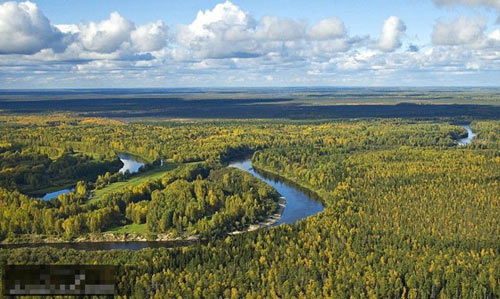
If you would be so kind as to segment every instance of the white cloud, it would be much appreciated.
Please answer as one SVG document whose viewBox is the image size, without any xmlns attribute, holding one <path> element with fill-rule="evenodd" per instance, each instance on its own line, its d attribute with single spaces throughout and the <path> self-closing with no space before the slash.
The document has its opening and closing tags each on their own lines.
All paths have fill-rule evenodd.
<svg viewBox="0 0 500 299">
<path fill-rule="evenodd" d="M 134 48 L 141 52 L 145 52 L 156 51 L 161 49 L 165 47 L 167 42 L 167 34 L 168 28 L 163 21 L 159 21 L 147 24 L 137 27 L 137 29 L 131 32 L 131 39 Z"/>
<path fill-rule="evenodd" d="M 252 16 L 235 5 L 228 1 L 223 3 L 218 4 L 211 10 L 199 11 L 196 17 L 192 23 L 188 25 L 179 25 L 177 29 L 176 38 L 179 47 L 173 51 L 173 55 L 174 59 L 182 60 L 210 58 L 245 57 L 251 57 L 258 56 L 258 44 L 251 38 L 255 30 L 256 23 Z"/>
<path fill-rule="evenodd" d="M 118 12 L 112 12 L 109 19 L 98 22 L 91 22 L 87 24 L 67 24 L 55 25 L 60 31 L 71 36 L 73 41 L 67 48 L 65 52 L 60 54 L 46 51 L 36 56 L 41 60 L 108 60 L 118 59 L 121 60 L 148 60 L 152 59 L 150 52 L 154 52 L 157 55 L 164 55 L 162 50 L 166 47 L 168 27 L 162 21 L 152 22 L 136 27 L 134 23 L 124 18 Z"/>
<path fill-rule="evenodd" d="M 489 34 L 488 33 L 488 38 L 492 40 L 499 41 L 500 41 L 500 29 L 497 29 L 493 31 Z"/>
<path fill-rule="evenodd" d="M 295 21 L 291 19 L 281 18 L 269 16 L 264 16 L 260 22 L 255 33 L 255 37 L 259 39 L 271 41 L 286 41 L 302 39 L 305 34 L 305 25 Z"/>
<path fill-rule="evenodd" d="M 451 22 L 447 22 L 439 21 L 434 27 L 432 38 L 433 42 L 438 45 L 465 45 L 463 44 L 479 46 L 483 39 L 486 26 L 485 20 L 481 18 L 472 18 L 460 17 Z"/>
<path fill-rule="evenodd" d="M 500 7 L 500 1 L 496 0 L 433 0 L 436 4 L 441 5 L 481 5 L 495 7 Z"/>
<path fill-rule="evenodd" d="M 379 49 L 383 51 L 390 52 L 395 50 L 401 46 L 401 36 L 405 33 L 406 29 L 405 25 L 399 18 L 395 16 L 391 16 L 385 20 L 383 26 L 381 34 L 378 43 Z"/>
<path fill-rule="evenodd" d="M 102 21 L 99 23 L 90 22 L 89 24 L 80 24 L 80 29 L 79 38 L 85 49 L 96 52 L 103 53 L 111 53 L 116 51 L 122 47 L 124 43 L 130 42 L 130 34 L 135 27 L 132 22 L 124 18 L 117 12 L 112 12 L 110 15 L 110 19 Z"/>
<path fill-rule="evenodd" d="M 411 85 L 412 78 L 435 85 L 437 78 L 475 73 L 479 80 L 500 71 L 500 29 L 488 30 L 483 19 L 459 18 L 450 22 L 438 21 L 433 30 L 433 43 L 429 45 L 408 43 L 404 50 L 394 51 L 401 47 L 406 30 L 405 24 L 395 16 L 385 20 L 379 38 L 367 36 L 349 36 L 343 21 L 335 17 L 324 19 L 310 26 L 307 22 L 269 15 L 256 20 L 249 12 L 227 1 L 197 14 L 189 24 L 174 25 L 172 33 L 162 20 L 137 26 L 114 11 L 108 19 L 81 24 L 51 25 L 49 20 L 31 3 L 0 4 L 0 33 L 0 58 L 0 85 L 10 86 L 18 82 L 19 86 L 35 81 L 42 85 L 49 81 L 76 84 L 123 86 L 155 82 L 161 86 L 179 84 L 196 85 L 201 82 L 206 85 L 299 84 L 385 84 L 393 80 Z M 22 37 L 11 38 L 14 33 Z"/>
<path fill-rule="evenodd" d="M 0 54 L 33 54 L 47 48 L 51 48 L 57 51 L 63 51 L 65 47 L 65 37 L 58 29 L 51 25 L 49 20 L 37 7 L 34 3 L 28 1 L 26 2 L 10 2 L 0 3 Z"/>
<path fill-rule="evenodd" d="M 199 11 L 194 21 L 188 25 L 181 25 L 179 29 L 179 33 L 178 37 L 181 42 L 190 42 L 205 39 L 203 40 L 216 39 L 231 41 L 243 40 L 247 35 L 248 30 L 255 27 L 255 21 L 249 14 L 227 0 L 226 2 L 216 5 L 213 10 Z"/>
<path fill-rule="evenodd" d="M 63 33 L 76 35 L 76 34 L 80 33 L 80 28 L 75 24 L 56 24 L 58 25 L 54 25 L 57 29 Z"/>
<path fill-rule="evenodd" d="M 312 42 L 311 49 L 314 51 L 313 56 L 323 56 L 330 57 L 339 52 L 344 52 L 348 50 L 351 46 L 348 40 L 344 39 L 335 39 L 331 40 L 324 40 Z"/>
<path fill-rule="evenodd" d="M 215 59 L 236 58 L 254 58 L 263 56 L 274 57 L 278 55 L 284 57 L 295 57 L 312 54 L 316 50 L 327 50 L 327 55 L 331 55 L 335 52 L 349 49 L 351 42 L 347 36 L 343 22 L 337 18 L 324 19 L 309 29 L 305 22 L 272 16 L 265 16 L 258 20 L 231 2 L 227 1 L 216 5 L 212 10 L 199 11 L 191 24 L 177 26 L 176 39 L 178 47 L 172 49 L 172 57 L 179 61 L 185 61 L 211 58 Z"/>
<path fill-rule="evenodd" d="M 335 39 L 343 37 L 346 35 L 344 23 L 338 18 L 327 18 L 329 19 L 324 19 L 319 22 L 312 27 L 308 33 L 311 39 L 316 40 L 322 40 Z"/>
</svg>

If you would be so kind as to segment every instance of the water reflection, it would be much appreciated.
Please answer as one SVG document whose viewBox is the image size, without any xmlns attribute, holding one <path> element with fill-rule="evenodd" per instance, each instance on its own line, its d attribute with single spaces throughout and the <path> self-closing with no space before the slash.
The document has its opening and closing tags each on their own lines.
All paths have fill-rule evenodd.
<svg viewBox="0 0 500 299">
<path fill-rule="evenodd" d="M 50 200 L 57 197 L 62 194 L 66 194 L 70 192 L 74 191 L 74 188 L 70 189 L 64 189 L 49 193 L 46 194 L 40 199 L 45 200 Z"/>
<path fill-rule="evenodd" d="M 130 155 L 124 154 L 119 154 L 118 156 L 120 160 L 124 165 L 119 171 L 119 172 L 123 174 L 128 171 L 131 174 L 137 173 L 141 167 L 145 165 L 145 164 L 136 160 L 132 157 Z"/>
<path fill-rule="evenodd" d="M 457 141 L 460 146 L 465 146 L 471 143 L 473 139 L 476 135 L 471 129 L 469 125 L 463 125 L 463 129 L 464 128 L 467 130 L 468 136 L 465 138 L 460 139 Z"/>
<path fill-rule="evenodd" d="M 293 224 L 299 220 L 323 211 L 324 208 L 320 202 L 315 200 L 316 196 L 288 181 L 280 177 L 258 171 L 252 168 L 251 161 L 247 159 L 245 160 L 231 162 L 228 167 L 234 167 L 245 171 L 275 188 L 286 201 L 286 205 L 281 218 L 275 225 L 283 223 Z M 32 248 L 43 247 L 48 246 L 58 248 L 70 248 L 78 250 L 86 250 L 90 251 L 99 250 L 111 250 L 115 249 L 128 250 L 139 250 L 145 248 L 170 248 L 205 244 L 209 241 L 190 241 L 180 240 L 178 241 L 154 241 L 120 242 L 90 242 L 68 243 L 54 243 L 46 244 L 42 243 L 26 244 L 0 244 L 0 248 L 21 248 L 25 247 Z"/>
<path fill-rule="evenodd" d="M 299 220 L 323 211 L 324 208 L 321 203 L 313 199 L 312 198 L 312 194 L 306 194 L 307 191 L 303 190 L 299 190 L 299 187 L 279 177 L 256 171 L 252 166 L 250 159 L 240 161 L 236 161 L 229 164 L 229 167 L 234 167 L 245 171 L 251 174 L 255 177 L 265 182 L 275 188 L 286 201 L 286 205 L 282 217 L 275 225 L 283 223 L 293 224 Z"/>
<path fill-rule="evenodd" d="M 120 160 L 124 165 L 119 171 L 119 172 L 123 174 L 128 171 L 131 174 L 137 173 L 140 169 L 141 167 L 145 165 L 145 164 L 136 160 L 136 159 L 129 155 L 125 154 L 119 154 L 118 156 Z M 45 200 L 49 200 L 57 197 L 62 194 L 66 194 L 75 190 L 72 188 L 70 189 L 64 189 L 49 193 L 46 194 L 40 199 Z"/>
<path fill-rule="evenodd" d="M 64 243 L 38 243 L 16 244 L 0 244 L 1 249 L 30 248 L 51 247 L 53 248 L 83 250 L 91 251 L 108 250 L 130 250 L 134 251 L 146 248 L 173 248 L 197 245 L 198 244 L 206 244 L 206 241 L 193 241 L 180 240 L 176 241 L 145 241 L 123 242 L 86 242 Z"/>
</svg>

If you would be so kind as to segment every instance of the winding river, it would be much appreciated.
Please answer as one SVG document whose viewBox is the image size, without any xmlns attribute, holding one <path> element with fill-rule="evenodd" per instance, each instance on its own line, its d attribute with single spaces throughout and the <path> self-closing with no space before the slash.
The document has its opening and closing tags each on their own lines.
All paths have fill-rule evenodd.
<svg viewBox="0 0 500 299">
<path fill-rule="evenodd" d="M 247 172 L 275 188 L 281 196 L 285 197 L 286 205 L 280 219 L 271 226 L 279 225 L 283 223 L 292 224 L 299 220 L 323 211 L 324 208 L 321 203 L 313 199 L 313 194 L 306 194 L 308 192 L 280 177 L 254 170 L 249 159 L 230 162 L 227 167 L 234 167 Z M 70 248 L 78 250 L 110 250 L 114 249 L 129 250 L 139 250 L 147 247 L 154 248 L 161 247 L 170 248 L 197 244 L 201 241 L 183 241 L 152 241 L 116 242 L 88 242 L 66 243 L 54 243 L 46 244 L 42 243 L 24 244 L 0 244 L 0 248 L 17 248 L 26 247 L 30 248 L 48 246 L 58 248 Z"/>
<path fill-rule="evenodd" d="M 476 135 L 472 130 L 471 131 L 470 125 L 462 125 L 462 127 L 466 129 L 468 134 L 467 137 L 460 139 L 457 141 L 460 146 L 465 146 L 471 143 L 473 139 Z"/>
<path fill-rule="evenodd" d="M 257 170 L 253 168 L 250 159 L 244 159 L 230 162 L 227 167 L 234 167 L 247 172 L 275 188 L 281 196 L 285 197 L 286 205 L 281 217 L 273 226 L 284 223 L 291 224 L 295 223 L 299 220 L 323 211 L 324 208 L 319 201 L 314 200 L 315 196 L 306 190 L 301 190 L 301 188 L 283 178 Z M 41 243 L 27 244 L 0 244 L 0 248 L 40 247 L 47 246 L 58 248 L 70 248 L 78 250 L 110 250 L 114 249 L 129 250 L 139 250 L 145 248 L 159 248 L 157 247 L 169 248 L 199 244 L 200 241 L 183 241 L 162 241 L 112 242 L 89 242 L 67 243 L 57 243 L 45 244 Z M 124 163 L 124 167 L 118 171 L 123 173 L 128 170 L 131 173 L 136 173 L 143 164 L 135 160 L 131 157 L 127 155 L 120 155 L 120 160 Z M 457 140 L 459 146 L 465 146 L 471 143 L 476 134 L 471 129 L 469 125 L 462 125 L 468 132 L 468 137 Z M 68 192 L 72 190 L 66 189 L 51 193 L 56 196 Z"/>
<path fill-rule="evenodd" d="M 295 186 L 279 177 L 259 171 L 253 169 L 250 159 L 245 159 L 247 160 L 236 161 L 229 163 L 228 167 L 234 167 L 245 171 L 251 174 L 255 177 L 265 182 L 275 188 L 279 194 L 285 198 L 286 205 L 280 220 L 272 225 L 278 225 L 283 223 L 292 224 L 299 220 L 323 211 L 324 208 L 322 204 L 312 198 L 313 195 L 306 194 L 307 191 L 300 190 L 299 187 Z"/>
<path fill-rule="evenodd" d="M 72 189 L 64 189 L 49 193 L 46 194 L 42 197 L 40 198 L 43 200 L 49 200 L 57 197 L 62 194 L 66 194 L 70 192 L 74 191 L 74 188 L 70 188 Z"/>
</svg>

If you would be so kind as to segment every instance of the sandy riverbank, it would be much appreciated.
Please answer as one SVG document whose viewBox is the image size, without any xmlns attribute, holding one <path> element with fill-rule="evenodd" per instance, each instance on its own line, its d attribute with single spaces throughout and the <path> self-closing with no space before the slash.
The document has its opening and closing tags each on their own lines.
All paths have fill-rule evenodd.
<svg viewBox="0 0 500 299">
<path fill-rule="evenodd" d="M 69 240 L 58 237 L 37 235 L 25 235 L 22 237 L 11 240 L 5 240 L 0 244 L 39 244 L 62 243 L 85 243 L 90 242 L 94 243 L 103 242 L 157 242 L 182 241 L 196 241 L 200 239 L 198 235 L 175 237 L 171 234 L 151 234 L 147 235 L 134 233 L 91 233 Z M 226 235 L 235 235 L 256 230 L 260 228 L 264 228 L 269 227 L 276 223 L 281 219 L 286 204 L 285 197 L 280 197 L 278 203 L 279 206 L 277 212 L 271 215 L 265 220 L 255 224 L 252 224 L 244 230 L 237 230 L 229 233 Z"/>
<path fill-rule="evenodd" d="M 271 226 L 276 223 L 281 219 L 284 209 L 286 205 L 286 201 L 284 197 L 280 197 L 279 199 L 278 206 L 279 204 L 278 210 L 276 213 L 270 216 L 265 220 L 256 224 L 254 224 L 250 225 L 247 229 L 239 231 L 239 230 L 228 233 L 228 235 L 235 235 L 247 232 L 254 231 L 260 228 L 270 227 Z"/>
</svg>

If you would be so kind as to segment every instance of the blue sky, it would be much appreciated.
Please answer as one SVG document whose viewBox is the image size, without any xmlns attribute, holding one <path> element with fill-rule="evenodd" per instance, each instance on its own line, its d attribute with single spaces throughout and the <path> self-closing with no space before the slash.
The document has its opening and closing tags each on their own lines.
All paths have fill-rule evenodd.
<svg viewBox="0 0 500 299">
<path fill-rule="evenodd" d="M 498 86 L 500 76 L 500 0 L 340 1 L 275 1 L 247 0 L 226 2 L 222 1 L 173 1 L 155 0 L 141 1 L 109 0 L 105 1 L 45 0 L 28 2 L 0 2 L 0 88 L 133 87 L 236 86 L 425 86 L 431 85 L 468 86 Z"/>
<path fill-rule="evenodd" d="M 440 18 L 451 19 L 458 15 L 467 16 L 481 16 L 487 18 L 490 24 L 494 24 L 497 17 L 496 10 L 483 7 L 465 7 L 461 6 L 447 7 L 440 7 L 431 1 L 419 0 L 399 0 L 359 1 L 339 0 L 335 1 L 321 0 L 312 1 L 280 0 L 267 1 L 257 0 L 231 1 L 236 5 L 249 12 L 258 18 L 268 15 L 297 19 L 303 19 L 313 23 L 325 18 L 336 16 L 341 17 L 350 31 L 355 34 L 366 34 L 375 35 L 379 34 L 381 22 L 389 16 L 395 15 L 403 19 L 408 26 L 408 36 L 417 37 L 423 42 L 429 42 L 430 36 L 434 22 Z M 104 1 L 94 0 L 46 0 L 44 1 L 35 1 L 38 5 L 55 24 L 62 24 L 78 22 L 86 22 L 105 19 L 109 17 L 110 12 L 117 11 L 123 16 L 139 24 L 145 23 L 157 20 L 164 20 L 168 25 L 179 24 L 187 24 L 192 22 L 198 11 L 210 9 L 222 1 L 203 0 L 191 1 L 176 1 L 154 0 L 143 1 L 111 0 Z"/>
</svg>

